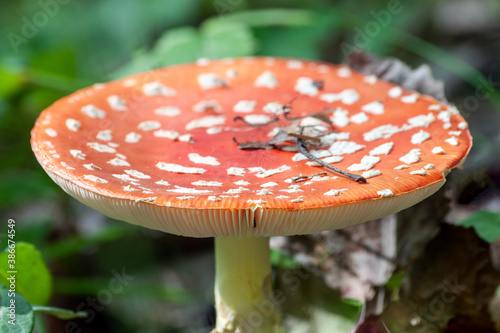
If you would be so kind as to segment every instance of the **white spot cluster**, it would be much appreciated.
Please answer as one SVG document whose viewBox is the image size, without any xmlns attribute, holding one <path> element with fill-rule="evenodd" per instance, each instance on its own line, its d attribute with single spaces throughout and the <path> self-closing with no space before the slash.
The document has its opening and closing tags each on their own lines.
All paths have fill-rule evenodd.
<svg viewBox="0 0 500 333">
<path fill-rule="evenodd" d="M 178 141 L 183 142 L 191 142 L 192 140 L 193 135 L 191 134 L 182 134 L 184 135 L 180 135 L 177 139 Z"/>
<path fill-rule="evenodd" d="M 207 171 L 208 170 L 206 170 L 202 168 L 197 168 L 187 167 L 176 164 L 161 162 L 156 163 L 156 167 L 162 170 L 176 173 L 191 174 L 202 174 Z"/>
<path fill-rule="evenodd" d="M 271 117 L 266 115 L 256 114 L 253 114 L 244 116 L 245 123 L 246 122 L 253 125 L 261 125 L 269 123 L 271 121 Z"/>
<path fill-rule="evenodd" d="M 139 171 L 135 170 L 124 170 L 125 173 L 133 177 L 141 179 L 148 179 L 152 178 L 150 176 L 143 173 Z"/>
<path fill-rule="evenodd" d="M 350 121 L 357 124 L 361 124 L 369 120 L 369 118 L 364 112 L 360 112 L 350 117 Z"/>
<path fill-rule="evenodd" d="M 86 169 L 91 170 L 102 170 L 102 168 L 101 168 L 96 165 L 92 163 L 88 164 L 85 164 L 83 165 Z"/>
<path fill-rule="evenodd" d="M 301 69 L 303 68 L 303 64 L 302 61 L 292 59 L 294 60 L 289 60 L 286 65 L 288 69 Z"/>
<path fill-rule="evenodd" d="M 253 112 L 257 102 L 253 100 L 240 100 L 234 105 L 233 110 L 235 112 L 245 113 L 249 113 Z"/>
<path fill-rule="evenodd" d="M 364 140 L 368 142 L 376 140 L 382 138 L 389 138 L 393 135 L 402 131 L 402 130 L 398 128 L 399 127 L 393 125 L 387 124 L 388 125 L 383 125 L 375 128 L 363 134 Z"/>
<path fill-rule="evenodd" d="M 328 103 L 332 103 L 337 101 L 341 101 L 342 103 L 347 105 L 351 105 L 359 100 L 360 97 L 356 90 L 352 89 L 347 89 L 339 93 L 327 93 L 323 94 L 320 96 L 320 100 L 326 101 Z"/>
<path fill-rule="evenodd" d="M 112 95 L 107 98 L 107 101 L 111 108 L 115 110 L 121 111 L 125 111 L 128 109 L 127 106 L 126 102 L 123 99 L 116 95 Z"/>
<path fill-rule="evenodd" d="M 269 190 L 267 189 L 263 189 L 256 191 L 256 194 L 259 195 L 270 195 L 274 194 Z"/>
<path fill-rule="evenodd" d="M 196 153 L 189 153 L 188 156 L 189 160 L 197 164 L 204 164 L 216 166 L 222 164 L 214 157 L 208 156 L 204 157 Z"/>
<path fill-rule="evenodd" d="M 420 144 L 429 139 L 430 137 L 430 133 L 420 130 L 420 131 L 412 135 L 411 142 L 413 144 Z"/>
<path fill-rule="evenodd" d="M 108 163 L 115 166 L 130 166 L 130 163 L 125 160 L 121 159 L 117 157 L 107 162 Z"/>
<path fill-rule="evenodd" d="M 328 156 L 330 157 L 323 158 L 322 161 L 328 164 L 338 163 L 342 161 L 344 158 L 341 156 Z M 306 165 L 318 167 L 322 165 L 315 161 L 309 161 L 305 163 L 307 164 Z"/>
<path fill-rule="evenodd" d="M 247 200 L 247 202 L 255 204 L 265 204 L 268 202 L 262 199 L 255 199 L 257 200 L 253 199 L 255 200 L 249 199 L 251 200 Z"/>
<path fill-rule="evenodd" d="M 382 197 L 389 197 L 394 195 L 395 194 L 391 191 L 393 190 L 388 189 L 384 189 L 384 190 L 377 191 L 377 194 L 381 196 Z"/>
<path fill-rule="evenodd" d="M 392 149 L 394 145 L 394 143 L 392 142 L 386 142 L 388 143 L 380 144 L 382 145 L 376 147 L 369 152 L 369 154 L 374 156 L 381 155 L 385 155 L 389 154 Z"/>
<path fill-rule="evenodd" d="M 323 195 L 330 196 L 337 196 L 341 193 L 340 192 L 344 191 L 348 191 L 348 189 L 342 189 L 336 190 L 338 189 L 333 189 L 329 191 L 323 194 Z"/>
<path fill-rule="evenodd" d="M 86 144 L 93 149 L 99 152 L 108 153 L 115 153 L 116 151 L 117 150 L 113 148 L 108 146 L 109 145 L 105 145 L 95 142 L 90 142 Z"/>
<path fill-rule="evenodd" d="M 190 130 L 198 128 L 209 128 L 214 126 L 221 125 L 225 123 L 226 117 L 222 115 L 216 115 L 218 116 L 211 115 L 200 118 L 195 119 L 189 122 L 185 127 L 186 130 Z"/>
<path fill-rule="evenodd" d="M 337 75 L 340 77 L 346 78 L 351 76 L 351 70 L 347 67 L 340 67 L 337 71 Z"/>
<path fill-rule="evenodd" d="M 65 123 L 68 129 L 75 132 L 79 130 L 81 126 L 81 123 L 78 121 L 74 119 L 68 118 Z"/>
<path fill-rule="evenodd" d="M 333 155 L 339 155 L 352 154 L 364 148 L 365 148 L 365 146 L 349 141 L 336 141 L 330 146 L 329 150 L 332 154 Z"/>
<path fill-rule="evenodd" d="M 176 184 L 175 189 L 168 189 L 165 191 L 172 192 L 182 194 L 204 194 L 214 192 L 210 190 L 201 190 L 197 189 L 189 188 L 178 186 Z"/>
<path fill-rule="evenodd" d="M 410 128 L 419 127 L 428 127 L 433 121 L 434 123 L 435 118 L 433 113 L 430 113 L 426 115 L 421 115 L 414 117 L 408 119 L 409 126 Z"/>
<path fill-rule="evenodd" d="M 256 80 L 254 84 L 257 87 L 263 87 L 272 89 L 276 87 L 278 84 L 278 82 L 275 76 L 271 71 L 267 70 L 261 74 Z"/>
<path fill-rule="evenodd" d="M 276 174 L 285 172 L 286 171 L 291 170 L 291 167 L 290 167 L 286 165 L 282 165 L 281 167 L 274 169 L 264 170 L 257 173 L 256 176 L 260 178 L 265 178 Z"/>
<path fill-rule="evenodd" d="M 432 153 L 438 155 L 440 155 L 445 154 L 445 150 L 442 148 L 438 146 L 432 149 Z"/>
<path fill-rule="evenodd" d="M 108 183 L 108 181 L 99 177 L 98 177 L 94 175 L 84 175 L 84 179 L 92 181 L 98 183 Z"/>
<path fill-rule="evenodd" d="M 181 110 L 179 108 L 172 106 L 163 106 L 165 107 L 160 107 L 154 110 L 154 113 L 161 116 L 173 117 L 177 116 L 181 114 Z"/>
<path fill-rule="evenodd" d="M 237 176 L 243 176 L 245 173 L 246 172 L 244 168 L 232 167 L 231 167 L 227 169 L 227 173 L 228 175 Z"/>
<path fill-rule="evenodd" d="M 193 104 L 192 110 L 199 113 L 204 112 L 208 110 L 212 110 L 216 112 L 222 112 L 222 108 L 217 100 L 212 99 L 210 100 L 202 100 L 194 105 Z"/>
<path fill-rule="evenodd" d="M 112 176 L 123 181 L 128 181 L 132 183 L 133 184 L 138 185 L 137 182 L 139 181 L 136 179 L 131 177 L 130 175 L 126 174 L 113 174 Z"/>
<path fill-rule="evenodd" d="M 336 141 L 349 140 L 350 136 L 350 132 L 332 132 L 321 137 L 321 143 L 325 145 L 331 145 Z"/>
<path fill-rule="evenodd" d="M 112 131 L 110 130 L 102 130 L 101 132 L 100 130 L 96 136 L 97 139 L 104 141 L 108 141 L 112 140 Z"/>
<path fill-rule="evenodd" d="M 86 156 L 87 155 L 81 152 L 83 151 L 79 150 L 76 150 L 72 149 L 71 151 L 70 149 L 70 154 L 76 158 L 84 160 Z"/>
<path fill-rule="evenodd" d="M 362 158 L 360 163 L 351 165 L 347 169 L 352 172 L 361 171 L 365 171 L 370 169 L 376 164 L 380 161 L 380 157 L 368 155 L 369 156 L 365 156 Z"/>
<path fill-rule="evenodd" d="M 451 145 L 456 146 L 458 145 L 458 139 L 456 137 L 452 136 L 452 137 L 445 139 L 444 141 Z"/>
<path fill-rule="evenodd" d="M 177 92 L 173 89 L 165 86 L 159 82 L 155 81 L 143 85 L 143 89 L 144 93 L 148 96 L 155 96 L 159 95 L 166 96 L 175 96 Z"/>
<path fill-rule="evenodd" d="M 199 186 L 217 187 L 221 187 L 223 185 L 221 182 L 213 181 L 207 181 L 199 180 L 201 181 L 192 182 L 192 185 Z"/>
<path fill-rule="evenodd" d="M 311 155 L 316 156 L 314 157 L 320 158 L 327 157 L 332 155 L 329 150 L 310 150 Z M 299 161 L 306 160 L 309 158 L 307 157 L 301 153 L 297 153 L 292 157 L 292 161 Z"/>
<path fill-rule="evenodd" d="M 205 74 L 200 74 L 197 79 L 198 83 L 202 89 L 207 90 L 205 89 L 210 89 L 227 86 L 228 85 L 226 81 L 225 81 L 216 74 L 214 73 L 203 73 Z"/>
<path fill-rule="evenodd" d="M 47 128 L 45 131 L 45 133 L 51 137 L 56 137 L 58 133 L 53 129 L 51 128 Z"/>
<path fill-rule="evenodd" d="M 306 77 L 299 77 L 294 88 L 295 90 L 301 94 L 311 96 L 316 96 L 318 93 L 318 88 L 315 84 L 313 79 Z"/>
<path fill-rule="evenodd" d="M 83 113 L 90 117 L 91 118 L 96 118 L 100 119 L 105 118 L 106 114 L 106 112 L 98 108 L 92 104 L 90 104 L 81 108 L 82 113 Z"/>
<path fill-rule="evenodd" d="M 361 110 L 362 109 L 364 111 L 374 115 L 379 115 L 384 113 L 384 106 L 381 102 L 377 101 L 375 101 L 362 106 Z"/>
<path fill-rule="evenodd" d="M 155 137 L 163 138 L 167 138 L 173 140 L 174 140 L 178 139 L 179 135 L 179 133 L 175 131 L 171 130 L 169 130 L 159 129 L 153 133 Z"/>
<path fill-rule="evenodd" d="M 401 97 L 401 102 L 408 104 L 411 104 L 416 103 L 417 100 L 420 95 L 417 93 L 413 93 L 415 94 L 408 95 Z"/>
<path fill-rule="evenodd" d="M 277 115 L 283 114 L 284 110 L 283 106 L 281 103 L 277 102 L 270 102 L 265 105 L 264 104 L 263 110 L 264 112 L 272 114 Z"/>
<path fill-rule="evenodd" d="M 426 170 L 422 169 L 418 169 L 420 170 L 411 171 L 410 174 L 413 175 L 419 175 L 423 176 L 427 175 L 427 174 Z"/>
<path fill-rule="evenodd" d="M 300 189 L 300 185 L 290 185 L 288 189 L 283 189 L 279 191 L 291 193 L 295 193 L 304 192 L 302 191 L 304 190 Z"/>
<path fill-rule="evenodd" d="M 131 132 L 127 134 L 124 141 L 128 143 L 135 143 L 139 142 L 139 140 L 143 137 L 139 134 L 134 132 Z"/>
<path fill-rule="evenodd" d="M 161 123 L 158 121 L 149 120 L 147 121 L 140 122 L 137 128 L 140 130 L 144 131 L 148 131 L 155 130 L 161 128 Z"/>
<path fill-rule="evenodd" d="M 399 160 L 407 164 L 411 164 L 416 163 L 420 161 L 420 157 L 421 151 L 420 149 L 412 149 L 409 153 L 401 157 Z"/>
<path fill-rule="evenodd" d="M 340 108 L 336 108 L 330 118 L 330 121 L 337 127 L 344 127 L 348 125 L 350 121 L 348 115 L 348 111 L 344 109 Z"/>
<path fill-rule="evenodd" d="M 397 86 L 395 86 L 388 91 L 388 95 L 392 98 L 396 98 L 400 97 L 403 93 L 403 91 L 401 87 Z"/>
<path fill-rule="evenodd" d="M 363 172 L 362 176 L 366 179 L 367 179 L 381 175 L 381 171 L 379 170 L 370 170 Z"/>
<path fill-rule="evenodd" d="M 374 85 L 376 83 L 378 79 L 376 75 L 368 75 L 363 78 L 363 81 L 369 84 Z"/>
<path fill-rule="evenodd" d="M 274 187 L 280 185 L 274 182 L 268 182 L 266 183 L 265 183 L 259 186 L 264 187 Z"/>
</svg>

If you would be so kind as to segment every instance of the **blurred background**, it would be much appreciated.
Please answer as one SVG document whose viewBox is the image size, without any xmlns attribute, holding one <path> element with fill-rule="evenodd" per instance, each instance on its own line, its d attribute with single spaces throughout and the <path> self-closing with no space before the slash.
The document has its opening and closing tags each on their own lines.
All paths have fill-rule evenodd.
<svg viewBox="0 0 500 333">
<path fill-rule="evenodd" d="M 347 244 L 354 239 L 365 239 L 360 230 L 372 235 L 367 227 L 382 231 L 380 221 L 347 231 L 348 237 L 325 233 L 304 238 L 275 239 L 273 254 L 277 289 L 287 271 L 304 277 L 300 297 L 289 296 L 289 302 L 298 301 L 302 310 L 290 310 L 289 332 L 496 332 L 500 325 L 500 192 L 500 3 L 496 0 L 393 0 L 389 1 L 265 0 L 39 0 L 0 1 L 0 251 L 6 247 L 8 218 L 16 220 L 16 242 L 30 242 L 41 255 L 40 279 L 31 277 L 24 295 L 29 302 L 88 312 L 88 318 L 64 320 L 44 314 L 35 316 L 35 332 L 208 332 L 213 324 L 213 240 L 177 237 L 111 220 L 73 200 L 52 182 L 35 160 L 29 144 L 30 131 L 38 114 L 56 100 L 86 86 L 163 66 L 207 59 L 253 55 L 295 57 L 340 63 L 356 48 L 384 57 L 399 58 L 413 68 L 428 63 L 437 79 L 445 81 L 447 98 L 460 109 L 469 124 L 475 145 L 463 168 L 452 173 L 444 189 L 409 213 L 397 214 L 399 243 L 405 229 L 424 234 L 407 252 L 412 254 L 392 265 L 386 279 L 369 283 L 370 290 L 357 300 L 345 298 L 339 285 L 331 281 L 332 267 L 313 260 L 325 248 L 332 244 Z M 409 220 L 420 215 L 421 229 L 411 229 Z M 112 288 L 110 282 L 119 279 L 121 288 Z M 448 266 L 447 272 L 437 272 Z"/>
</svg>

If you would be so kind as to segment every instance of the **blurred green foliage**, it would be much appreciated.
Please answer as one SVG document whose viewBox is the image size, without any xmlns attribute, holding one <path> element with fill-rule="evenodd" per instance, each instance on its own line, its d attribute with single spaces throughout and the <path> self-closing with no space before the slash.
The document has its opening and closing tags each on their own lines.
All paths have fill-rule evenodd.
<svg viewBox="0 0 500 333">
<path fill-rule="evenodd" d="M 500 71 L 495 62 L 488 73 L 483 66 L 491 59 L 498 59 L 500 44 L 488 31 L 461 33 L 443 30 L 439 24 L 439 10 L 450 4 L 458 6 L 460 1 L 444 0 L 399 1 L 399 10 L 388 17 L 380 18 L 390 7 L 387 1 L 269 0 L 151 0 L 144 2 L 135 0 L 37 1 L 19 0 L 0 3 L 0 134 L 0 216 L 18 217 L 16 240 L 30 242 L 38 248 L 53 272 L 56 299 L 94 294 L 106 287 L 111 268 L 126 267 L 142 277 L 127 292 L 116 296 L 127 301 L 124 319 L 108 319 L 113 327 L 122 327 L 116 322 L 139 321 L 140 308 L 155 308 L 156 300 L 189 306 L 196 302 L 210 304 L 212 300 L 201 286 L 188 291 L 185 286 L 165 283 L 175 281 L 171 276 L 188 269 L 182 260 L 193 247 L 202 252 L 212 244 L 196 239 L 196 247 L 184 239 L 144 232 L 135 227 L 106 220 L 99 222 L 93 230 L 87 230 L 89 221 L 82 218 L 89 210 L 78 210 L 77 205 L 50 180 L 35 160 L 29 144 L 29 133 L 39 113 L 56 100 L 88 85 L 163 66 L 194 61 L 200 58 L 217 58 L 253 55 L 295 57 L 341 62 L 350 48 L 357 46 L 380 55 L 398 57 L 412 65 L 427 63 L 452 87 L 451 97 L 460 103 L 481 91 L 490 91 L 487 97 L 496 108 L 500 107 L 498 84 L 490 77 Z M 500 155 L 495 119 L 485 99 L 478 99 L 480 105 L 469 112 L 472 131 L 480 146 L 469 159 L 469 165 L 491 170 Z M 499 238 L 498 213 L 479 212 L 462 222 L 463 226 L 472 226 L 483 239 L 492 242 Z M 329 311 L 344 314 L 342 325 L 352 324 L 359 314 L 362 305 L 340 302 L 330 304 Z M 272 261 L 280 270 L 295 269 L 300 265 L 286 255 L 273 250 Z M 387 287 L 391 290 L 399 289 L 404 278 L 403 273 L 396 273 Z M 485 0 L 489 12 L 500 15 L 500 5 Z M 149 272 L 160 272 L 166 261 L 171 270 L 161 272 L 170 279 Z M 46 303 L 48 295 L 32 296 L 40 303 Z M 0 230 L 0 241 L 6 241 L 5 230 Z M 370 25 L 378 27 L 378 33 L 370 34 Z M 207 273 L 207 285 L 211 286 L 212 273 Z M 173 325 L 169 332 L 184 331 Z M 318 321 L 325 317 L 319 308 Z M 166 331 L 152 328 L 147 332 Z M 468 57 L 465 48 L 473 53 Z M 30 246 L 22 244 L 20 250 Z M 164 316 L 158 315 L 151 322 Z"/>
<path fill-rule="evenodd" d="M 492 243 L 497 242 L 500 238 L 500 213 L 496 212 L 488 211 L 484 210 L 480 210 L 473 213 L 468 217 L 460 222 L 460 225 L 467 227 L 472 227 L 481 238 L 487 242 Z"/>
</svg>

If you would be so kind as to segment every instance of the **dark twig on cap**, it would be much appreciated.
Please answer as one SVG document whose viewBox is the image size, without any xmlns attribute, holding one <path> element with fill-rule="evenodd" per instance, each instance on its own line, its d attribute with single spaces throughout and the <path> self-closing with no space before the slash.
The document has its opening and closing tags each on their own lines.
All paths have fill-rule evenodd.
<svg viewBox="0 0 500 333">
<path fill-rule="evenodd" d="M 296 141 L 297 151 L 301 153 L 311 160 L 312 160 L 331 170 L 336 172 L 349 178 L 359 183 L 366 183 L 366 179 L 362 176 L 349 173 L 340 169 L 334 167 L 318 158 L 310 153 L 305 145 L 299 137 Z"/>
<path fill-rule="evenodd" d="M 325 176 L 328 174 L 325 172 L 321 172 L 319 173 L 315 173 L 317 174 L 303 176 L 293 177 L 291 178 L 292 182 L 296 183 L 308 180 L 318 176 Z"/>
</svg>

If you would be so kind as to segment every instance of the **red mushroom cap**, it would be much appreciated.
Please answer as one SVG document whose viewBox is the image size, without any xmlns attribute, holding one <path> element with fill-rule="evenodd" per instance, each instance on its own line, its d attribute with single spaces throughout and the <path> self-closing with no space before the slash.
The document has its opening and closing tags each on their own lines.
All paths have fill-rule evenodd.
<svg viewBox="0 0 500 333">
<path fill-rule="evenodd" d="M 32 132 L 32 147 L 39 162 L 56 183 L 78 200 L 111 217 L 171 233 L 196 237 L 227 236 L 240 235 L 243 229 L 256 236 L 303 234 L 343 227 L 388 215 L 409 207 L 434 193 L 445 183 L 445 174 L 462 162 L 470 149 L 472 140 L 465 121 L 454 107 L 439 102 L 432 98 L 356 72 L 345 66 L 290 59 L 262 58 L 241 58 L 174 66 L 143 73 L 119 80 L 86 88 L 58 101 L 41 113 Z M 263 126 L 256 125 L 269 122 L 284 110 L 283 105 L 291 108 L 289 116 L 299 118 L 299 125 L 325 129 L 329 123 L 308 115 L 323 111 L 335 128 L 320 138 L 323 148 L 309 148 L 312 153 L 336 167 L 365 177 L 368 184 L 360 184 L 317 165 L 296 152 L 272 149 L 256 150 L 239 149 L 233 138 L 240 142 L 268 142 L 276 132 L 276 124 L 291 125 L 283 120 Z M 325 173 L 295 184 L 292 177 Z"/>
</svg>

